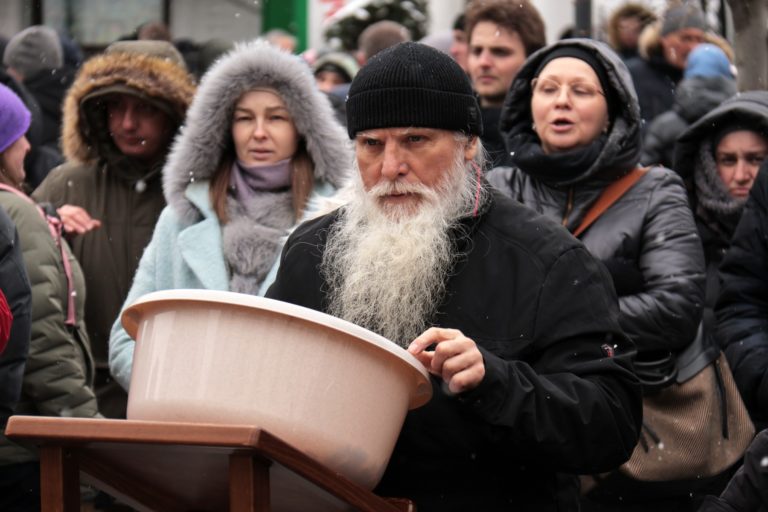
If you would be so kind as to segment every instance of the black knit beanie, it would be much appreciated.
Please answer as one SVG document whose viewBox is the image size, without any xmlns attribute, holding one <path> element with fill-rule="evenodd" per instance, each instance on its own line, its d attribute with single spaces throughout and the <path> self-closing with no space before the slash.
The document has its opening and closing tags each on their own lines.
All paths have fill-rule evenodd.
<svg viewBox="0 0 768 512">
<path fill-rule="evenodd" d="M 482 135 L 482 123 L 480 109 L 466 74 L 451 57 L 429 46 L 412 42 L 404 42 L 379 52 L 361 68 L 350 86 L 346 104 L 348 134 L 352 139 L 360 131 L 379 128 L 406 127 L 422 127 L 464 132 L 468 134 Z"/>
</svg>

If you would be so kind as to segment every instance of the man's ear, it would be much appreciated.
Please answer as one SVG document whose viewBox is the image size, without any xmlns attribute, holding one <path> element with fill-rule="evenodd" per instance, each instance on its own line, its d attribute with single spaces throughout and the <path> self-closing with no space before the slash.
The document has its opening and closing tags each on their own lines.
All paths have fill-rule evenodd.
<svg viewBox="0 0 768 512">
<path fill-rule="evenodd" d="M 464 152 L 465 161 L 470 161 L 474 159 L 477 153 L 478 149 L 478 140 L 479 140 L 477 136 L 472 136 L 467 143 Z"/>
</svg>

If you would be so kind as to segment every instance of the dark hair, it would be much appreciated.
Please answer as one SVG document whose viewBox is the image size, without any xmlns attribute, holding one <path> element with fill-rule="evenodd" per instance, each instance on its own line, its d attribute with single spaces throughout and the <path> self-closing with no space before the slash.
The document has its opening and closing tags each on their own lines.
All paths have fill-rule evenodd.
<svg viewBox="0 0 768 512">
<path fill-rule="evenodd" d="M 466 26 L 465 23 L 465 14 L 463 13 L 456 17 L 452 26 L 452 30 L 456 30 L 465 31 Z"/>
<path fill-rule="evenodd" d="M 490 21 L 510 31 L 516 32 L 521 39 L 526 52 L 527 57 L 546 45 L 546 34 L 544 22 L 538 10 L 527 0 L 475 0 L 470 4 L 465 13 L 465 26 L 468 40 L 471 45 L 471 35 L 474 28 L 479 22 Z"/>
</svg>

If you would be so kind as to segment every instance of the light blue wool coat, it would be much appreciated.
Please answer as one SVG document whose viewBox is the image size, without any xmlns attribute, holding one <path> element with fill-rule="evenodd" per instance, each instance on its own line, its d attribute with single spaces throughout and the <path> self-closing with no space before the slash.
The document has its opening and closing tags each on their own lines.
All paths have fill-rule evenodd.
<svg viewBox="0 0 768 512">
<path fill-rule="evenodd" d="M 260 233 L 276 233 L 276 224 L 288 227 L 294 222 L 291 204 L 285 203 L 286 193 L 263 193 L 256 211 L 246 208 L 232 218 L 232 197 L 228 206 L 230 218 L 226 225 L 221 225 L 210 203 L 209 184 L 226 151 L 231 151 L 231 125 L 235 105 L 244 92 L 255 89 L 275 90 L 285 103 L 314 167 L 313 173 L 315 181 L 311 203 L 332 193 L 346 182 L 351 173 L 352 155 L 351 144 L 344 130 L 336 121 L 327 98 L 318 90 L 310 70 L 299 57 L 283 52 L 263 42 L 252 42 L 238 47 L 215 63 L 202 80 L 188 112 L 185 124 L 176 138 L 163 171 L 163 185 L 167 206 L 161 214 L 150 242 L 142 256 L 123 310 L 142 296 L 151 292 L 170 289 L 191 289 L 232 290 L 233 262 L 246 268 L 262 268 L 263 273 L 255 274 L 252 293 L 264 294 L 275 277 L 280 246 L 289 230 L 281 228 L 274 237 Z M 109 343 L 109 370 L 120 385 L 129 389 L 135 343 L 122 327 L 118 316 L 113 325 Z M 264 220 L 289 215 L 288 223 L 270 224 Z"/>
</svg>

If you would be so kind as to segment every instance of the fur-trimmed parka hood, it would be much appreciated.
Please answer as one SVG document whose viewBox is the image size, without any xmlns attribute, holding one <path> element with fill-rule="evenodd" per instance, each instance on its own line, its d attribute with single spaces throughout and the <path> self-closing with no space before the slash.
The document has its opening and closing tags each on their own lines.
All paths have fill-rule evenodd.
<svg viewBox="0 0 768 512">
<path fill-rule="evenodd" d="M 175 140 L 163 172 L 164 191 L 168 204 L 184 219 L 191 221 L 198 216 L 196 208 L 184 195 L 188 184 L 197 180 L 210 180 L 220 166 L 226 151 L 232 151 L 231 125 L 235 104 L 245 92 L 259 88 L 269 88 L 279 93 L 290 113 L 299 135 L 303 138 L 308 153 L 314 164 L 314 177 L 316 181 L 328 183 L 337 188 L 343 184 L 350 172 L 352 161 L 351 143 L 342 127 L 337 122 L 328 100 L 318 88 L 309 66 L 299 57 L 283 51 L 263 41 L 255 41 L 239 45 L 215 62 L 202 78 L 196 95 L 189 109 L 185 123 Z"/>
<path fill-rule="evenodd" d="M 610 17 L 607 26 L 607 36 L 609 44 L 619 53 L 626 49 L 622 47 L 619 32 L 619 24 L 622 19 L 630 17 L 634 17 L 640 19 L 642 27 L 646 27 L 657 19 L 657 17 L 653 10 L 640 3 L 631 2 L 623 5 L 615 10 Z"/>
<path fill-rule="evenodd" d="M 603 67 L 608 78 L 615 104 L 616 111 L 602 150 L 591 166 L 574 176 L 564 176 L 555 186 L 568 186 L 605 172 L 609 172 L 619 176 L 636 166 L 639 161 L 641 146 L 641 121 L 639 105 L 632 80 L 627 68 L 619 56 L 604 43 L 590 39 L 564 39 L 532 54 L 517 74 L 506 96 L 502 109 L 500 124 L 500 129 L 508 150 L 512 152 L 533 137 L 538 138 L 532 128 L 531 98 L 532 94 L 531 82 L 540 64 L 553 51 L 561 47 L 575 46 L 592 54 Z"/>
<path fill-rule="evenodd" d="M 116 92 L 134 95 L 149 102 L 168 113 L 176 126 L 181 124 L 195 91 L 194 78 L 181 66 L 169 59 L 151 54 L 120 52 L 110 52 L 95 56 L 83 64 L 64 101 L 62 131 L 62 149 L 67 160 L 79 163 L 91 162 L 104 158 L 111 151 L 116 151 L 106 128 L 105 104 L 102 100 L 104 95 Z"/>
</svg>

